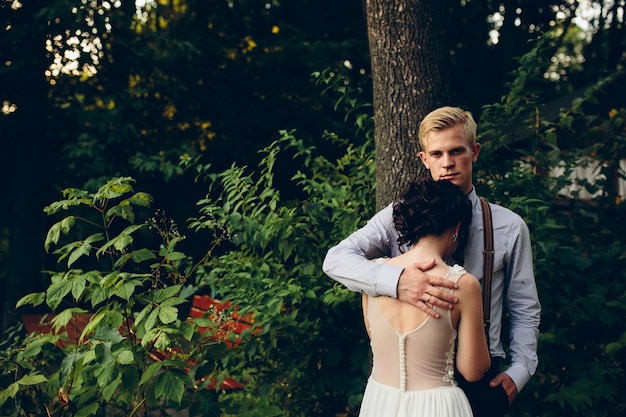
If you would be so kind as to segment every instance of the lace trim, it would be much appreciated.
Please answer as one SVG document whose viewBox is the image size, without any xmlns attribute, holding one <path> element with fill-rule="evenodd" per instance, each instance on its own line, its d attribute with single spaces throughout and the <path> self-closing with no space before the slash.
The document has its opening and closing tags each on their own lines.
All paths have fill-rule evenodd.
<svg viewBox="0 0 626 417">
<path fill-rule="evenodd" d="M 457 264 L 456 264 L 450 267 L 450 274 L 461 275 L 465 274 L 466 272 L 465 268 Z"/>
<path fill-rule="evenodd" d="M 457 332 L 458 331 L 454 330 L 451 337 L 450 344 L 450 350 L 446 354 L 446 373 L 444 374 L 443 381 L 452 385 L 456 387 L 457 383 L 454 377 L 455 350 L 456 340 L 457 336 Z"/>
<path fill-rule="evenodd" d="M 457 336 L 457 330 L 453 330 L 450 341 L 450 348 L 446 355 L 446 373 L 444 374 L 443 381 L 449 383 L 453 386 L 457 387 L 457 383 L 454 377 L 454 372 L 455 356 Z M 466 271 L 465 268 L 457 264 L 451 266 L 449 271 L 449 275 L 456 276 L 460 276 L 467 272 Z"/>
</svg>

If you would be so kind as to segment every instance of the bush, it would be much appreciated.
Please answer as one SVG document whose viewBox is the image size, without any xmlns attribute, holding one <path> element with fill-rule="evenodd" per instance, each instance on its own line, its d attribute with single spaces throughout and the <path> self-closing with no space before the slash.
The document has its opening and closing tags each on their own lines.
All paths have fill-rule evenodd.
<svg viewBox="0 0 626 417">
<path fill-rule="evenodd" d="M 0 405 L 4 416 L 38 415 L 107 416 L 162 415 L 173 409 L 188 408 L 202 411 L 215 402 L 216 392 L 204 388 L 210 383 L 200 379 L 213 369 L 222 349 L 216 330 L 200 333 L 197 326 L 207 326 L 208 319 L 187 319 L 179 310 L 196 290 L 187 282 L 194 269 L 188 258 L 175 247 L 183 239 L 174 223 L 159 217 L 148 218 L 151 197 L 145 193 L 134 192 L 131 178 L 117 178 L 109 181 L 94 193 L 75 189 L 64 190 L 64 199 L 45 208 L 49 215 L 69 212 L 51 227 L 45 242 L 46 251 L 55 246 L 54 253 L 65 268 L 49 272 L 50 284 L 45 292 L 29 294 L 19 301 L 17 307 L 46 305 L 52 315 L 43 317 L 51 328 L 50 332 L 34 332 L 22 337 L 16 329 L 4 348 L 0 366 L 4 389 L 0 393 Z M 160 237 L 161 244 L 152 250 L 141 245 L 142 241 L 153 241 L 154 234 Z M 77 323 L 82 319 L 87 323 L 82 328 Z"/>
<path fill-rule="evenodd" d="M 520 59 L 520 67 L 507 95 L 500 103 L 485 107 L 479 126 L 484 151 L 476 167 L 479 193 L 519 213 L 529 225 L 533 242 L 535 271 L 542 308 L 539 344 L 539 368 L 510 412 L 510 416 L 617 416 L 626 414 L 624 379 L 626 334 L 623 327 L 626 309 L 626 224 L 626 206 L 616 190 L 616 178 L 626 178 L 619 161 L 626 160 L 626 109 L 606 107 L 602 98 L 613 86 L 623 82 L 623 73 L 617 72 L 599 81 L 552 118 L 541 98 L 541 85 L 547 82 L 542 76 L 549 62 L 544 59 L 553 43 L 548 34 L 541 38 L 532 51 Z M 594 183 L 582 178 L 571 177 L 576 169 L 589 162 L 602 168 Z M 577 192 L 562 194 L 563 189 L 575 190 L 583 187 L 594 197 L 588 198 Z M 525 136 L 511 137 L 516 130 L 511 123 L 524 127 Z M 556 167 L 561 171 L 561 176 L 553 176 Z"/>
</svg>

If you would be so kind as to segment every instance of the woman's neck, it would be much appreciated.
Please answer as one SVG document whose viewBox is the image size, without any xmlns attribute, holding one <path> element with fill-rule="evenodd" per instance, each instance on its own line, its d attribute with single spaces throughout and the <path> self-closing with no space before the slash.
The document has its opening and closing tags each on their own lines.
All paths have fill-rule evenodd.
<svg viewBox="0 0 626 417">
<path fill-rule="evenodd" d="M 420 238 L 411 248 L 406 254 L 408 256 L 414 257 L 418 260 L 431 259 L 436 259 L 445 262 L 446 257 L 450 255 L 451 240 L 450 237 L 445 234 L 441 236 L 430 235 Z"/>
</svg>

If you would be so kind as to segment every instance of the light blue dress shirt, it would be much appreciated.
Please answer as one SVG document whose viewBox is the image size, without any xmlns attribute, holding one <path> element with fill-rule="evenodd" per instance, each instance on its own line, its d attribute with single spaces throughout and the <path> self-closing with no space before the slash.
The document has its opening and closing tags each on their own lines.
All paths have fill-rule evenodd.
<svg viewBox="0 0 626 417">
<path fill-rule="evenodd" d="M 510 328 L 510 365 L 505 372 L 511 377 L 520 391 L 535 372 L 538 364 L 537 345 L 541 309 L 534 276 L 532 250 L 528 227 L 520 216 L 510 210 L 490 203 L 494 235 L 494 259 L 492 279 L 490 350 L 491 356 L 504 358 L 506 354 L 501 340 L 503 308 L 506 304 Z M 402 268 L 390 265 L 373 263 L 368 260 L 386 256 L 396 256 L 406 251 L 407 247 L 398 247 L 397 240 L 398 235 L 393 223 L 393 209 L 391 204 L 371 218 L 365 226 L 355 232 L 328 251 L 323 264 L 324 273 L 353 291 L 362 291 L 372 296 L 384 295 L 397 298 L 397 285 Z M 474 189 L 468 196 L 472 203 L 473 211 L 469 240 L 464 253 L 464 268 L 482 282 L 483 269 L 483 232 L 482 211 L 479 199 Z"/>
</svg>

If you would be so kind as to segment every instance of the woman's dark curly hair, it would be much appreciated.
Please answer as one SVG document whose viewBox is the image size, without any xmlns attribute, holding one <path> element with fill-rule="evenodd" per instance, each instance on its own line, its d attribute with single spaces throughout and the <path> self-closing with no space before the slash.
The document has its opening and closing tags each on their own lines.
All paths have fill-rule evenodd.
<svg viewBox="0 0 626 417">
<path fill-rule="evenodd" d="M 435 181 L 429 178 L 416 180 L 408 184 L 403 191 L 400 201 L 396 202 L 393 207 L 393 217 L 396 228 L 399 234 L 398 245 L 411 245 L 416 242 L 422 237 L 428 235 L 440 235 L 460 223 L 457 253 L 462 251 L 467 241 L 472 215 L 471 202 L 459 187 L 448 181 Z"/>
</svg>

